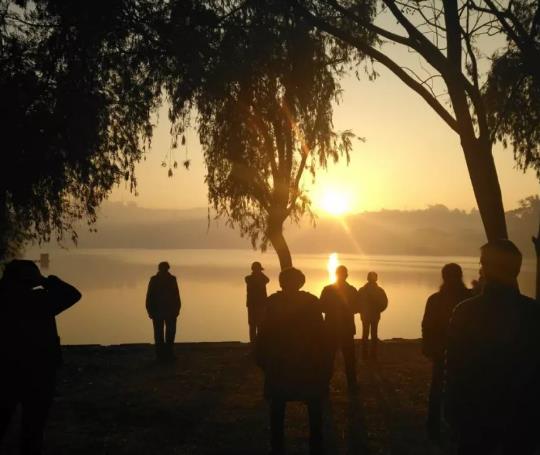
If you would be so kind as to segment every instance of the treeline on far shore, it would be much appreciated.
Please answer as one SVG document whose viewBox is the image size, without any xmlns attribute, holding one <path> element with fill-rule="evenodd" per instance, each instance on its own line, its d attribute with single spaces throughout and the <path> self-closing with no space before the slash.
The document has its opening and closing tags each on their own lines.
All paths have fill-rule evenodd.
<svg viewBox="0 0 540 455">
<path fill-rule="evenodd" d="M 359 213 L 342 218 L 319 217 L 315 221 L 315 229 L 305 220 L 300 226 L 286 225 L 291 250 L 297 253 L 325 253 L 329 252 L 404 255 L 438 255 L 461 256 L 477 255 L 479 246 L 485 242 L 485 236 L 478 210 L 468 211 L 448 208 L 443 205 L 433 205 L 424 209 L 412 210 L 385 210 Z M 138 207 L 134 204 L 105 203 L 94 233 L 80 228 L 78 246 L 82 248 L 176 248 L 211 249 L 250 248 L 249 240 L 241 237 L 221 221 L 209 221 L 207 209 L 175 210 L 150 209 Z M 506 212 L 510 237 L 518 246 L 526 257 L 535 256 L 530 236 L 537 234 L 540 211 L 540 200 L 537 195 L 520 202 L 519 208 Z"/>
</svg>

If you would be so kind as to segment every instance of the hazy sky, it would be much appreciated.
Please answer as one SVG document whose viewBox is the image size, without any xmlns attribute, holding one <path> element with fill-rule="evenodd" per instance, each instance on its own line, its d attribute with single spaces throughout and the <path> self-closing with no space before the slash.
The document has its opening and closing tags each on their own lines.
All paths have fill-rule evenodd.
<svg viewBox="0 0 540 455">
<path fill-rule="evenodd" d="M 349 168 L 344 163 L 330 166 L 328 170 L 319 172 L 316 185 L 309 190 L 315 207 L 320 206 L 325 193 L 336 190 L 350 200 L 352 211 L 423 208 L 428 205 L 441 203 L 453 208 L 470 209 L 476 206 L 458 137 L 431 109 L 426 103 L 393 75 L 379 65 L 377 69 L 381 76 L 375 81 L 358 80 L 352 75 L 342 81 L 343 93 L 342 102 L 335 110 L 335 130 L 351 129 L 357 135 L 365 138 L 367 142 L 356 141 Z M 205 169 L 202 154 L 195 131 L 190 131 L 187 138 L 188 156 L 191 160 L 191 168 L 187 172 L 180 164 L 185 158 L 185 150 L 175 150 L 172 156 L 180 163 L 173 178 L 167 178 L 167 168 L 161 167 L 162 159 L 167 156 L 170 146 L 166 109 L 163 107 L 153 142 L 153 146 L 146 159 L 137 166 L 138 196 L 131 195 L 124 185 L 112 192 L 111 201 L 135 201 L 139 206 L 162 208 L 189 208 L 207 206 L 207 192 L 204 181 Z M 523 173 L 515 168 L 512 152 L 497 145 L 494 152 L 506 210 L 516 207 L 518 200 L 539 192 L 540 186 L 533 172 Z M 305 184 L 309 183 L 310 177 L 306 175 Z"/>
</svg>

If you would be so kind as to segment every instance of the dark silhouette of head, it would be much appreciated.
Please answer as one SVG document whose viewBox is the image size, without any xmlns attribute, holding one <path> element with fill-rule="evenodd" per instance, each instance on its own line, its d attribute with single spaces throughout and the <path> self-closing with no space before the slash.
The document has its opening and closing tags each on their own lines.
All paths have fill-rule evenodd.
<svg viewBox="0 0 540 455">
<path fill-rule="evenodd" d="M 343 282 L 345 282 L 348 276 L 348 269 L 343 265 L 341 265 L 337 267 L 335 272 L 336 274 L 336 278 L 338 283 Z"/>
<path fill-rule="evenodd" d="M 441 271 L 443 283 L 445 285 L 453 286 L 463 284 L 463 272 L 461 266 L 455 263 L 449 263 L 444 265 Z"/>
<path fill-rule="evenodd" d="M 305 275 L 299 270 L 293 267 L 284 269 L 280 272 L 279 277 L 279 283 L 281 288 L 285 291 L 297 291 L 304 285 L 305 281 Z"/>
<path fill-rule="evenodd" d="M 260 272 L 265 269 L 263 268 L 261 263 L 257 261 L 254 261 L 251 266 L 251 270 L 254 272 Z"/>
<path fill-rule="evenodd" d="M 158 263 L 158 271 L 161 273 L 165 273 L 169 271 L 170 267 L 169 263 L 165 261 Z"/>
<path fill-rule="evenodd" d="M 372 271 L 370 271 L 367 276 L 367 281 L 370 283 L 376 283 L 378 279 L 378 276 L 376 272 Z"/>
<path fill-rule="evenodd" d="M 24 288 L 31 289 L 38 286 L 42 283 L 43 278 L 37 265 L 33 261 L 27 260 L 20 260 L 16 259 L 9 262 L 5 267 L 5 268 L 2 280 L 13 285 L 19 286 Z"/>
<path fill-rule="evenodd" d="M 515 244 L 509 240 L 505 239 L 498 239 L 487 243 L 481 247 L 481 256 L 480 261 L 483 275 L 488 283 L 496 283 L 511 286 L 517 286 L 517 278 L 520 272 L 522 261 L 522 254 Z"/>
<path fill-rule="evenodd" d="M 449 263 L 451 264 L 446 264 L 441 270 L 442 280 L 443 278 L 441 289 L 461 289 L 465 287 L 465 283 L 463 283 L 463 271 L 460 265 L 453 262 Z"/>
</svg>

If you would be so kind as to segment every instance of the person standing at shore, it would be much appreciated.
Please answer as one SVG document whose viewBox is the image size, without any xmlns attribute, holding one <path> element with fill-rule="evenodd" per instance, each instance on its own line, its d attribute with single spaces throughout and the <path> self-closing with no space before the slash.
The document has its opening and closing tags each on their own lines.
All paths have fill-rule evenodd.
<svg viewBox="0 0 540 455">
<path fill-rule="evenodd" d="M 348 274 L 348 269 L 342 265 L 336 268 L 336 282 L 332 284 L 325 286 L 321 294 L 320 301 L 322 310 L 325 314 L 325 322 L 329 336 L 329 340 L 333 360 L 338 350 L 342 352 L 344 361 L 349 392 L 353 392 L 357 390 L 356 361 L 354 339 L 356 331 L 354 316 L 359 310 L 358 305 L 358 290 L 347 282 Z"/>
<path fill-rule="evenodd" d="M 256 261 L 251 264 L 252 274 L 245 276 L 246 290 L 246 303 L 248 315 L 249 337 L 251 343 L 255 342 L 258 331 L 261 321 L 264 316 L 264 312 L 266 304 L 267 294 L 266 286 L 270 280 L 263 272 L 263 268 L 260 262 Z"/>
<path fill-rule="evenodd" d="M 284 433 L 284 421 L 287 401 L 304 401 L 308 407 L 310 431 L 310 454 L 323 454 L 322 401 L 328 390 L 330 367 L 326 332 L 318 298 L 307 292 L 299 291 L 305 281 L 305 277 L 299 269 L 289 268 L 282 271 L 279 276 L 279 282 L 282 289 L 268 297 L 268 303 L 266 312 L 257 341 L 255 354 L 257 362 L 264 372 L 264 394 L 270 405 L 271 439 L 272 454 L 285 454 Z"/>
<path fill-rule="evenodd" d="M 388 302 L 387 296 L 383 288 L 378 285 L 378 276 L 376 272 L 372 271 L 367 274 L 367 283 L 358 290 L 359 298 L 359 306 L 362 323 L 362 335 L 363 357 L 365 361 L 371 360 L 376 362 L 378 351 L 378 326 L 380 321 L 381 313 L 387 308 Z M 371 332 L 371 346 L 368 345 L 370 334 Z"/>
<path fill-rule="evenodd" d="M 540 309 L 538 302 L 520 293 L 517 281 L 522 262 L 522 254 L 510 240 L 502 239 L 489 242 L 482 247 L 480 260 L 485 280 L 485 284 L 480 294 L 459 304 L 453 312 L 448 331 L 446 366 L 445 410 L 447 418 L 458 439 L 458 455 L 483 455 L 496 453 L 503 455 L 532 455 L 539 446 L 540 403 Z"/>
<path fill-rule="evenodd" d="M 176 277 L 169 272 L 170 266 L 168 262 L 160 262 L 158 266 L 158 273 L 151 277 L 148 286 L 146 298 L 146 308 L 149 316 L 153 323 L 156 357 L 158 361 L 170 361 L 174 360 L 174 345 L 176 330 L 177 318 L 179 314 L 181 306 L 181 302 L 179 290 Z"/>
<path fill-rule="evenodd" d="M 448 263 L 442 269 L 442 284 L 439 291 L 433 294 L 428 298 L 422 323 L 422 349 L 424 354 L 432 363 L 432 376 L 429 397 L 427 428 L 429 438 L 435 442 L 440 442 L 441 416 L 441 406 L 443 389 L 444 359 L 446 347 L 448 328 L 453 310 L 459 303 L 472 296 L 472 292 L 465 285 L 463 281 L 463 273 L 461 267 L 454 263 Z"/>
<path fill-rule="evenodd" d="M 43 277 L 34 262 L 27 260 L 14 260 L 7 264 L 0 282 L 0 357 L 2 364 L 0 383 L 0 443 L 19 403 L 22 413 L 20 454 L 38 455 L 42 453 L 44 430 L 55 392 L 57 368 L 62 364 L 62 355 L 55 317 L 79 301 L 82 295 L 76 288 L 54 276 Z"/>
</svg>

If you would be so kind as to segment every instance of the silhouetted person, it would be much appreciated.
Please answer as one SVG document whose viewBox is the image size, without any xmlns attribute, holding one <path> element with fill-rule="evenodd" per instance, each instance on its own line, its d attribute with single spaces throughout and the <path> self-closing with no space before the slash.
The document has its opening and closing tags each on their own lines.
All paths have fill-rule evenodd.
<svg viewBox="0 0 540 455">
<path fill-rule="evenodd" d="M 388 299 L 384 289 L 377 284 L 378 276 L 376 272 L 370 271 L 367 276 L 367 283 L 359 289 L 359 305 L 362 323 L 362 333 L 363 355 L 365 361 L 369 359 L 373 360 L 377 360 L 378 342 L 378 326 L 381 314 L 387 307 L 388 303 Z M 371 332 L 371 349 L 369 349 L 369 338 Z"/>
<path fill-rule="evenodd" d="M 422 323 L 422 348 L 424 353 L 432 362 L 432 378 L 429 399 L 427 427 L 429 438 L 436 442 L 440 442 L 441 406 L 443 389 L 444 367 L 444 360 L 446 348 L 448 329 L 452 313 L 457 304 L 468 298 L 472 295 L 463 282 L 463 273 L 459 264 L 451 263 L 445 265 L 442 269 L 442 284 L 439 291 L 433 294 L 428 298 Z"/>
<path fill-rule="evenodd" d="M 348 385 L 350 391 L 356 390 L 357 385 L 354 337 L 356 330 L 354 319 L 355 313 L 359 312 L 358 291 L 346 281 L 348 276 L 348 269 L 344 266 L 340 266 L 336 268 L 336 282 L 325 287 L 321 294 L 320 301 L 323 310 L 333 356 L 334 359 L 337 351 L 341 350 L 344 360 Z"/>
<path fill-rule="evenodd" d="M 157 359 L 161 361 L 169 361 L 174 359 L 174 343 L 176 332 L 176 324 L 181 306 L 181 301 L 176 277 L 169 273 L 170 265 L 166 262 L 161 262 L 158 266 L 158 273 L 151 277 L 147 290 L 146 301 L 146 308 L 149 316 L 153 323 L 156 352 Z"/>
<path fill-rule="evenodd" d="M 264 393 L 270 404 L 271 436 L 272 453 L 278 454 L 284 452 L 284 415 L 287 401 L 303 401 L 307 403 L 310 423 L 310 449 L 312 454 L 322 453 L 322 400 L 328 389 L 330 366 L 324 323 L 318 299 L 314 295 L 300 290 L 306 280 L 302 272 L 294 268 L 287 268 L 280 273 L 279 280 L 282 289 L 268 297 L 266 313 L 256 344 L 256 358 L 265 375 Z"/>
<path fill-rule="evenodd" d="M 485 281 L 482 293 L 459 304 L 454 310 L 448 331 L 446 386 L 446 410 L 449 421 L 458 436 L 458 451 L 460 455 L 514 454 L 525 455 L 533 453 L 538 441 L 540 406 L 540 319 L 538 302 L 520 294 L 517 283 L 523 255 L 510 240 L 496 240 L 488 243 L 481 248 L 481 263 Z"/>
<path fill-rule="evenodd" d="M 252 263 L 251 267 L 252 273 L 245 277 L 247 297 L 246 299 L 246 303 L 248 314 L 249 334 L 250 342 L 254 343 L 258 330 L 258 328 L 263 317 L 266 304 L 267 294 L 266 286 L 270 279 L 262 272 L 264 270 L 260 262 L 257 261 Z"/>
<path fill-rule="evenodd" d="M 22 408 L 21 453 L 25 455 L 39 455 L 42 450 L 44 429 L 54 395 L 57 369 L 61 363 L 61 348 L 54 317 L 74 304 L 82 297 L 78 290 L 54 276 L 44 277 L 32 261 L 22 260 L 14 260 L 7 264 L 0 282 L 0 359 L 2 366 L 0 377 L 0 440 L 2 439 L 18 404 Z"/>
</svg>

